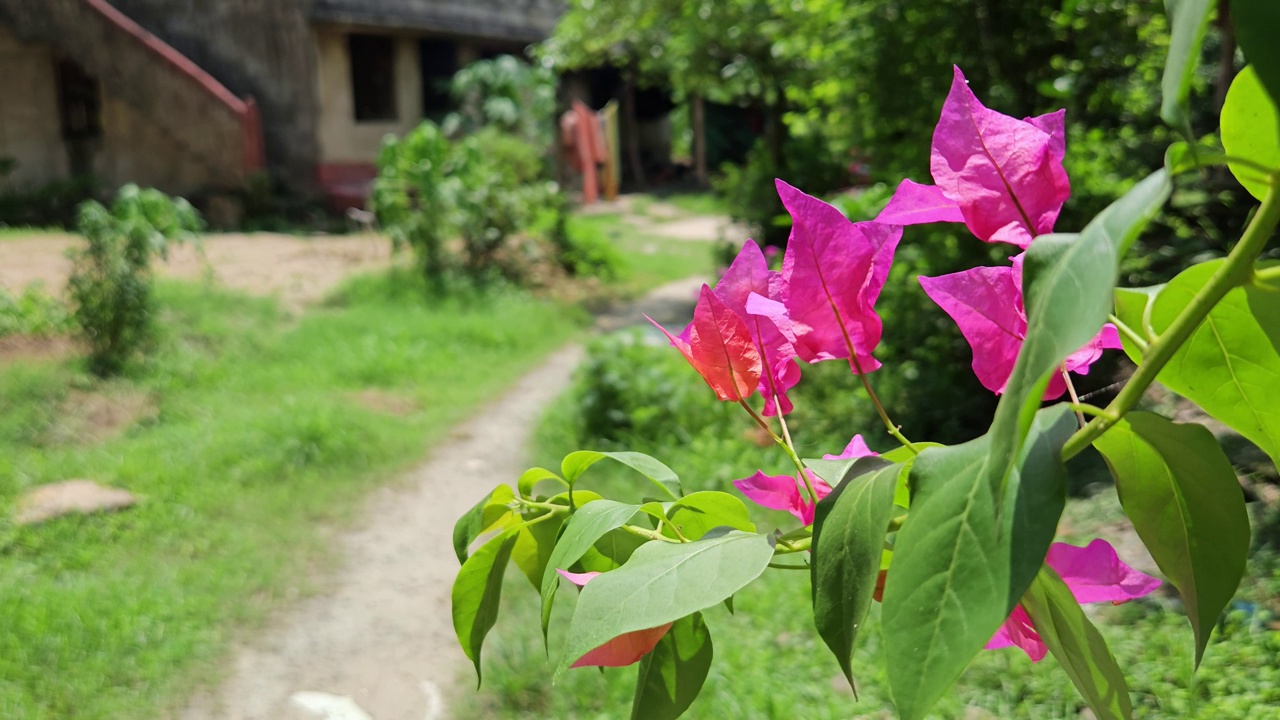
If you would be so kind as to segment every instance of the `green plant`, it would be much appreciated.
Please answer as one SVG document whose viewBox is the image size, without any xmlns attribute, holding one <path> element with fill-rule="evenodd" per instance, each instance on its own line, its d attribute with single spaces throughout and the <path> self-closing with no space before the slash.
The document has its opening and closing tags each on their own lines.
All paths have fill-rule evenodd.
<svg viewBox="0 0 1280 720">
<path fill-rule="evenodd" d="M 12 334 L 37 335 L 53 335 L 65 333 L 72 329 L 73 323 L 65 305 L 57 299 L 45 293 L 38 282 L 29 285 L 16 297 L 0 287 L 0 337 Z"/>
<path fill-rule="evenodd" d="M 1247 571 L 1251 521 L 1235 470 L 1208 428 L 1137 409 L 1142 396 L 1158 380 L 1280 460 L 1280 419 L 1275 379 L 1280 376 L 1280 265 L 1260 259 L 1280 224 L 1280 57 L 1269 34 L 1280 8 L 1262 0 L 1232 2 L 1234 29 L 1251 64 L 1232 81 L 1221 112 L 1222 154 L 1191 135 L 1189 99 L 1212 1 L 1175 3 L 1163 82 L 1162 120 L 1188 138 L 1167 148 L 1162 164 L 1073 233 L 1055 227 L 1070 195 L 1064 110 L 1020 119 L 985 107 L 957 66 L 932 135 L 929 185 L 904 179 L 876 220 L 852 223 L 835 208 L 779 179 L 774 187 L 793 223 L 781 272 L 772 274 L 759 247 L 747 242 L 714 289 L 704 284 L 690 325 L 680 334 L 659 328 L 720 401 L 740 408 L 794 468 L 794 474 L 768 475 L 763 468 L 733 485 L 757 505 L 787 512 L 799 522 L 760 532 L 740 498 L 719 490 L 688 492 L 675 470 L 648 454 L 608 450 L 571 451 L 555 469 L 531 467 L 512 486 L 500 485 L 457 521 L 452 544 L 461 566 L 451 594 L 459 644 L 480 672 L 482 646 L 497 617 L 505 567 L 515 565 L 537 588 L 546 640 L 563 578 L 580 589 L 553 677 L 577 667 L 639 665 L 631 711 L 635 717 L 672 719 L 689 709 L 711 674 L 712 638 L 705 619 L 771 569 L 805 573 L 817 632 L 855 693 L 855 660 L 878 601 L 886 684 L 901 718 L 918 720 L 930 714 L 983 649 L 1020 648 L 1034 664 L 1051 654 L 1086 706 L 1099 718 L 1131 719 L 1136 703 L 1121 664 L 1081 604 L 1134 601 L 1154 593 L 1163 581 L 1126 565 L 1107 541 L 1096 537 L 1086 547 L 1057 541 L 1070 477 L 1096 472 L 1071 460 L 1087 451 L 1101 453 L 1115 480 L 1118 502 L 1167 581 L 1182 597 L 1193 643 L 1191 668 L 1200 666 L 1225 610 L 1229 619 L 1219 637 L 1241 623 L 1231 604 Z M 874 355 L 888 326 L 874 308 L 891 274 L 904 225 L 962 224 L 977 241 L 1018 248 L 1008 259 L 917 280 L 924 294 L 952 319 L 970 347 L 976 381 L 998 400 L 985 433 L 954 445 L 910 440 L 868 378 L 887 358 Z M 1175 177 L 1225 166 L 1260 204 L 1226 257 L 1190 264 L 1162 287 L 1120 287 L 1121 262 L 1173 194 Z M 896 448 L 877 456 L 857 434 L 839 455 L 803 459 L 786 421 L 801 365 L 830 360 L 849 366 Z M 1107 349 L 1123 349 L 1137 368 L 1106 406 L 1079 397 L 1071 373 L 1086 374 Z M 592 467 L 605 460 L 632 470 L 632 484 L 609 498 L 581 483 Z"/>
<path fill-rule="evenodd" d="M 153 314 L 151 262 L 154 256 L 165 257 L 169 242 L 182 242 L 202 227 L 198 214 L 183 198 L 173 199 L 158 191 L 130 185 L 122 187 L 110 209 L 92 200 L 79 207 L 78 229 L 86 244 L 72 253 L 73 270 L 68 287 L 74 306 L 75 318 L 90 349 L 89 366 L 93 373 L 104 376 L 118 373 L 130 358 L 150 340 Z"/>
<path fill-rule="evenodd" d="M 381 150 L 378 161 L 379 174 L 372 188 L 371 203 L 381 225 L 389 234 L 395 247 L 409 247 L 417 257 L 422 272 L 431 290 L 437 294 L 445 293 L 448 267 L 445 244 L 452 227 L 450 197 L 457 179 L 453 178 L 452 145 L 435 123 L 425 121 L 402 138 L 388 136 Z"/>
<path fill-rule="evenodd" d="M 460 109 L 445 119 L 444 125 L 450 135 L 473 132 L 484 127 L 493 127 L 544 149 L 550 144 L 556 99 L 556 77 L 549 69 L 522 61 L 510 55 L 503 55 L 492 59 L 474 62 L 459 70 L 451 80 L 451 92 Z"/>
</svg>

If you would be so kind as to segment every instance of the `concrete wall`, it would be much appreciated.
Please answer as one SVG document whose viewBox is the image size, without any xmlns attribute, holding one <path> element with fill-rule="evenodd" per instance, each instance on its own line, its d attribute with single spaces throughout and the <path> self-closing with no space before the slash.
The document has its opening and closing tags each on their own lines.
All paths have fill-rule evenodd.
<svg viewBox="0 0 1280 720">
<path fill-rule="evenodd" d="M 102 107 L 103 136 L 93 160 L 95 174 L 102 180 L 107 188 L 115 188 L 131 182 L 147 187 L 154 187 L 176 195 L 187 195 L 211 187 L 212 170 L 182 145 L 169 131 L 119 98 L 104 93 Z"/>
<path fill-rule="evenodd" d="M 417 38 L 405 36 L 395 36 L 395 79 L 397 119 L 390 121 L 355 121 L 348 39 L 350 29 L 335 27 L 317 27 L 315 34 L 318 62 L 319 132 L 320 160 L 325 163 L 372 163 L 377 157 L 384 137 L 388 134 L 402 135 L 418 125 L 422 117 L 422 87 Z"/>
<path fill-rule="evenodd" d="M 315 53 L 310 20 L 311 0 L 110 0 L 113 5 L 214 76 L 237 96 L 253 96 L 261 110 L 267 162 L 274 176 L 297 191 L 311 190 L 318 156 Z M 49 0 L 0 0 L 4 2 L 45 2 Z"/>
<path fill-rule="evenodd" d="M 39 185 L 67 177 L 68 159 L 60 128 L 55 74 L 54 53 L 50 47 L 39 44 L 21 42 L 6 28 L 0 25 L 0 98 L 7 99 L 0 103 L 0 157 L 10 157 L 17 161 L 17 167 L 4 184 L 11 188 Z"/>
</svg>

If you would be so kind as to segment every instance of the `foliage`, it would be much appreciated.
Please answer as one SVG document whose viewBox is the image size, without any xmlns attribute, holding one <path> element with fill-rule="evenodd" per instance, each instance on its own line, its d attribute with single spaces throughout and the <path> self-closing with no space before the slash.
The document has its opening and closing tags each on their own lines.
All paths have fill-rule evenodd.
<svg viewBox="0 0 1280 720">
<path fill-rule="evenodd" d="M 78 208 L 84 201 L 101 196 L 101 181 L 88 175 L 62 180 L 55 180 L 38 186 L 10 188 L 0 193 L 0 225 L 14 227 L 32 226 L 37 227 L 54 226 L 73 229 L 77 221 Z"/>
<path fill-rule="evenodd" d="M 492 59 L 474 62 L 459 70 L 452 79 L 450 89 L 459 110 L 444 120 L 444 125 L 450 135 L 473 132 L 483 127 L 495 128 L 544 149 L 550 145 L 556 104 L 556 78 L 549 69 L 522 61 L 510 55 L 503 55 Z"/>
<path fill-rule="evenodd" d="M 1212 628 L 1240 589 L 1249 550 L 1248 514 L 1234 469 L 1208 431 L 1135 409 L 1155 380 L 1178 384 L 1208 415 L 1273 450 L 1280 267 L 1259 259 L 1280 224 L 1280 168 L 1273 167 L 1272 142 L 1235 144 L 1243 155 L 1224 155 L 1193 138 L 1168 148 L 1165 162 L 1073 232 L 1054 231 L 1069 197 L 1064 111 L 1016 117 L 987 108 L 956 67 L 929 150 L 932 185 L 905 179 L 875 220 L 852 223 L 834 207 L 778 179 L 775 189 L 792 222 L 781 272 L 770 269 L 760 248 L 748 241 L 713 289 L 704 284 L 689 326 L 680 334 L 658 327 L 719 400 L 742 409 L 794 468 L 794 476 L 763 469 L 733 484 L 751 501 L 798 518 L 764 533 L 740 513 L 741 501 L 721 489 L 687 494 L 676 471 L 644 453 L 577 451 L 564 456 L 557 470 L 539 467 L 493 492 L 458 524 L 454 544 L 462 563 L 453 597 L 459 640 L 480 671 L 485 636 L 496 621 L 507 556 L 529 577 L 541 597 L 541 626 L 548 651 L 561 576 L 582 588 L 553 662 L 555 679 L 576 666 L 641 664 L 632 716 L 670 719 L 681 715 L 709 676 L 703 663 L 686 663 L 659 643 L 673 628 L 697 625 L 770 569 L 807 571 L 817 631 L 851 685 L 864 627 L 878 598 L 885 674 L 879 675 L 900 717 L 915 720 L 931 714 L 982 650 L 1018 646 L 1034 663 L 1051 653 L 1094 716 L 1130 719 L 1135 704 L 1124 668 L 1080 603 L 1135 600 L 1153 592 L 1162 581 L 1126 565 L 1104 539 L 1082 547 L 1055 543 L 1076 456 L 1092 447 L 1107 460 L 1124 510 L 1164 576 L 1183 599 L 1195 644 L 1191 667 L 1202 665 Z M 1008 260 L 918 279 L 926 295 L 951 317 L 969 346 L 982 391 L 998 396 L 987 432 L 960 444 L 911 441 L 874 388 L 881 336 L 896 331 L 875 308 L 893 273 L 904 225 L 964 225 L 959 242 L 1003 247 Z M 1142 290 L 1117 288 L 1123 259 L 1169 201 L 1178 175 L 1221 165 L 1245 166 L 1261 180 L 1262 202 L 1225 259 L 1191 265 L 1166 286 Z M 896 448 L 877 457 L 856 433 L 842 453 L 804 460 L 786 420 L 803 366 L 829 360 L 848 365 Z M 1023 45 L 1020 24 L 1003 33 L 1022 56 L 1002 67 L 991 30 L 1050 14 L 1035 3 L 998 18 L 977 12 L 975 24 L 931 25 L 953 17 L 946 11 L 920 11 L 939 37 L 918 36 L 906 49 L 938 53 L 967 31 L 977 35 L 988 71 L 1015 92 L 1056 56 L 1056 49 Z M 1194 130 L 1195 46 L 1211 4 L 1175 11 L 1166 71 L 1164 117 Z M 1107 350 L 1123 347 L 1138 367 L 1105 408 L 1080 401 L 1070 373 L 1086 374 Z M 1239 128 L 1277 104 L 1265 85 L 1280 58 L 1263 50 L 1249 53 L 1263 84 L 1259 92 L 1227 92 L 1222 124 Z M 582 487 L 584 472 L 608 456 L 635 471 L 607 496 Z M 872 27 L 885 6 L 848 13 Z M 699 633 L 690 653 L 711 653 L 711 636 Z M 639 25 L 645 32 L 679 32 L 650 18 Z M 668 681 L 650 694 L 654 672 Z M 1240 397 L 1221 400 L 1224 384 Z"/>
<path fill-rule="evenodd" d="M 153 313 L 151 263 L 154 256 L 166 257 L 168 242 L 182 242 L 201 227 L 200 217 L 184 199 L 171 199 L 158 191 L 129 185 L 122 188 L 109 209 L 94 201 L 88 201 L 79 208 L 78 230 L 86 244 L 72 255 L 73 271 L 68 284 L 76 320 L 90 349 L 89 368 L 93 373 L 102 376 L 118 373 L 136 352 L 144 347 L 151 339 Z"/>
<path fill-rule="evenodd" d="M 34 283 L 25 288 L 19 295 L 15 296 L 0 287 L 0 337 L 13 334 L 34 335 L 55 335 L 70 331 L 73 326 L 71 317 L 63 303 L 44 292 L 40 284 Z"/>
</svg>

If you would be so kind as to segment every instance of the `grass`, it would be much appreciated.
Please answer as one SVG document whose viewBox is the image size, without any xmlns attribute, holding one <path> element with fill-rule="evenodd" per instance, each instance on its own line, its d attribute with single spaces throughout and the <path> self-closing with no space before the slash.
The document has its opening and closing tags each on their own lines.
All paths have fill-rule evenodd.
<svg viewBox="0 0 1280 720">
<path fill-rule="evenodd" d="M 1193 680 L 1191 631 L 1174 594 L 1162 593 L 1117 607 L 1091 606 L 1090 611 L 1125 671 L 1139 718 L 1249 719 L 1267 717 L 1280 702 L 1280 623 L 1280 554 L 1262 544 L 1254 552 L 1244 584 L 1214 636 L 1201 668 Z M 856 703 L 836 663 L 813 629 L 808 573 L 769 571 L 735 597 L 735 615 L 718 606 L 705 612 L 715 645 L 715 659 L 704 689 L 686 717 L 813 718 L 894 717 L 879 648 L 878 605 L 874 607 L 852 663 L 860 698 Z M 572 450 L 609 444 L 590 433 L 606 415 L 593 405 L 625 391 L 634 404 L 609 428 L 620 429 L 621 446 L 656 455 L 680 474 L 687 490 L 728 489 L 730 480 L 758 468 L 782 473 L 784 460 L 770 448 L 760 448 L 742 433 L 749 423 L 726 405 L 717 406 L 701 381 L 664 347 L 645 353 L 603 344 L 589 360 L 574 392 L 560 399 L 539 425 L 537 459 L 542 466 L 556 467 L 561 456 Z M 519 573 L 509 573 L 501 614 L 485 650 L 485 689 L 465 699 L 459 718 L 613 718 L 626 714 L 635 684 L 635 668 L 571 671 L 553 688 L 539 627 L 537 593 Z M 1018 650 L 983 652 L 934 711 L 939 718 L 1076 718 L 1084 705 L 1052 657 L 1035 665 Z M 1104 489 L 1091 498 L 1071 501 L 1064 524 L 1068 540 L 1081 544 L 1092 537 L 1112 532 L 1121 515 L 1113 490 Z M 632 498 L 645 481 L 624 469 L 605 464 L 593 468 L 580 485 L 620 499 Z M 561 592 L 552 621 L 550 658 L 557 659 L 571 610 L 573 593 Z M 793 526 L 789 516 L 759 510 L 755 518 L 761 528 Z M 1255 527 L 1267 528 L 1275 523 L 1255 513 Z M 797 407 L 804 406 L 804 382 L 797 388 Z M 818 445 L 836 447 L 837 438 L 827 437 Z"/>
<path fill-rule="evenodd" d="M 636 297 L 648 289 L 664 283 L 697 274 L 710 276 L 714 270 L 713 261 L 713 242 L 680 240 L 639 232 L 616 214 L 580 215 L 573 219 L 572 232 L 609 243 L 623 256 L 624 265 L 616 291 L 625 297 Z"/>
<path fill-rule="evenodd" d="M 721 215 L 726 217 L 729 213 L 727 204 L 722 197 L 712 192 L 691 192 L 674 194 L 664 197 L 664 201 L 687 213 L 701 215 Z"/>
<path fill-rule="evenodd" d="M 103 383 L 84 374 L 78 361 L 0 367 L 0 510 L 6 511 L 25 487 L 70 478 L 86 478 L 126 489 L 144 498 L 139 506 L 117 514 L 65 518 L 25 529 L 0 524 L 0 716 L 7 719 L 156 717 L 177 704 L 194 685 L 211 677 L 236 633 L 261 622 L 269 608 L 308 590 L 308 570 L 326 562 L 324 530 L 349 520 L 364 493 L 418 459 L 429 444 L 524 372 L 532 362 L 580 332 L 583 314 L 512 292 L 424 303 L 411 277 L 395 272 L 353 280 L 326 306 L 292 319 L 274 303 L 190 285 L 163 283 L 158 287 L 160 339 L 152 358 L 119 379 Z M 73 411 L 63 401 L 72 393 L 143 393 L 155 403 L 154 417 L 98 444 L 81 444 L 55 431 Z M 409 397 L 418 409 L 400 416 L 365 407 L 351 396 L 369 388 Z"/>
<path fill-rule="evenodd" d="M 11 240 L 36 239 L 43 237 L 58 236 L 65 236 L 67 231 L 57 228 L 53 228 L 22 226 L 16 227 L 0 227 L 0 242 Z"/>
</svg>

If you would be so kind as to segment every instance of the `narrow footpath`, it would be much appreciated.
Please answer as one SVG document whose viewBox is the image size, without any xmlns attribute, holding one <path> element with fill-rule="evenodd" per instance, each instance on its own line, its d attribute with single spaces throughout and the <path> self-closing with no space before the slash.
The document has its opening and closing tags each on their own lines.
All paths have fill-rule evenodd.
<svg viewBox="0 0 1280 720">
<path fill-rule="evenodd" d="M 450 700 L 473 687 L 472 669 L 453 636 L 449 592 L 458 567 L 451 543 L 453 522 L 498 482 L 512 483 L 526 467 L 530 435 L 543 409 L 567 387 L 584 351 L 577 344 L 560 349 L 434 448 L 427 463 L 411 472 L 408 481 L 378 490 L 368 500 L 362 521 L 333 543 L 342 560 L 320 593 L 288 609 L 235 653 L 226 681 L 220 687 L 197 695 L 178 716 L 183 720 L 439 720 L 450 717 Z M 660 287 L 638 302 L 602 316 L 597 326 L 604 332 L 643 322 L 642 313 L 675 327 L 687 322 L 702 278 L 689 278 Z"/>
</svg>

